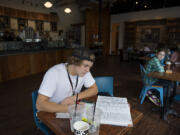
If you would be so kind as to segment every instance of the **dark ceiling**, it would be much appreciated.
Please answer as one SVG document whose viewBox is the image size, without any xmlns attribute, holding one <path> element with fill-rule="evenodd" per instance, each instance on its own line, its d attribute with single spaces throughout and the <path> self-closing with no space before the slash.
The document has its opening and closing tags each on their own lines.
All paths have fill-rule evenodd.
<svg viewBox="0 0 180 135">
<path fill-rule="evenodd" d="M 117 14 L 130 12 L 146 10 L 156 9 L 172 7 L 176 6 L 180 6 L 180 0 L 118 0 L 114 2 L 111 5 L 111 14 Z"/>
</svg>

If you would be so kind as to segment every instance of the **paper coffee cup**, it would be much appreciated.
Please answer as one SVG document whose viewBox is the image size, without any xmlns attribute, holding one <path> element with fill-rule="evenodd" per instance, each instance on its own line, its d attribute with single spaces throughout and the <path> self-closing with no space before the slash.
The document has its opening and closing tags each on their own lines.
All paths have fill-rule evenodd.
<svg viewBox="0 0 180 135">
<path fill-rule="evenodd" d="M 171 65 L 171 62 L 169 61 L 166 62 L 167 65 Z"/>
<path fill-rule="evenodd" d="M 77 135 L 88 135 L 89 125 L 87 122 L 81 121 L 76 121 L 73 126 L 74 130 L 74 134 Z"/>
</svg>

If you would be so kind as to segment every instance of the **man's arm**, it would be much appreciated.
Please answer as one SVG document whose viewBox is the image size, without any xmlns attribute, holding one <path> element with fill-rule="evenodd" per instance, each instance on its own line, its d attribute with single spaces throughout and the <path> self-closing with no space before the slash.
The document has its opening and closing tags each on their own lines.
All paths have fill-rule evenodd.
<svg viewBox="0 0 180 135">
<path fill-rule="evenodd" d="M 45 96 L 41 94 L 38 94 L 37 103 L 36 101 L 36 106 L 39 111 L 52 112 L 68 112 L 68 105 L 66 104 L 59 104 L 52 102 L 49 101 L 49 97 Z"/>
<path fill-rule="evenodd" d="M 98 91 L 98 89 L 96 83 L 93 84 L 93 85 L 84 91 L 79 94 L 78 96 L 78 100 L 79 100 L 91 97 L 97 95 Z"/>
<path fill-rule="evenodd" d="M 68 112 L 68 105 L 70 104 L 74 104 L 76 99 L 76 95 L 69 97 L 68 97 L 61 102 L 61 104 L 59 104 L 52 102 L 49 101 L 49 97 L 45 96 L 41 94 L 39 94 L 37 99 L 36 106 L 39 111 L 54 112 Z M 78 94 L 78 100 L 84 99 L 90 97 L 94 96 L 98 93 L 98 89 L 96 83 L 93 84 L 93 85 L 84 91 Z"/>
<path fill-rule="evenodd" d="M 96 84 L 95 82 L 92 86 L 82 92 L 78 94 L 78 100 L 84 99 L 90 97 L 97 95 L 98 91 L 98 89 Z M 67 97 L 63 102 L 62 100 L 61 104 L 71 104 L 75 103 L 76 97 L 76 95 L 73 96 L 69 97 Z"/>
</svg>

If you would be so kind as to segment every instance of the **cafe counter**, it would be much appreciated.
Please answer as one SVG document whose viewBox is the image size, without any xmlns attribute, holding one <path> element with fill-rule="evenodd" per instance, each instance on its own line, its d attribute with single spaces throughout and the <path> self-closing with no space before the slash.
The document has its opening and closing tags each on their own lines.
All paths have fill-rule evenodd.
<svg viewBox="0 0 180 135">
<path fill-rule="evenodd" d="M 38 73 L 43 72 L 44 72 L 49 68 L 56 64 L 66 61 L 67 57 L 71 56 L 73 48 L 54 48 L 52 49 L 39 50 L 19 51 L 15 51 L 1 52 L 0 55 L 0 82 L 4 82 L 5 81 L 22 77 L 27 76 Z"/>
</svg>

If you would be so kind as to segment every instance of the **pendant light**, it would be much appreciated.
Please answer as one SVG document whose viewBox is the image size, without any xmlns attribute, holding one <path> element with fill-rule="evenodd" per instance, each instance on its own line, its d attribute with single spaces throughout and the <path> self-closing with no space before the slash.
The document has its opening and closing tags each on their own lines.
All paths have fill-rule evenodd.
<svg viewBox="0 0 180 135">
<path fill-rule="evenodd" d="M 50 1 L 46 1 L 44 4 L 45 7 L 47 8 L 51 8 L 53 5 Z"/>
<path fill-rule="evenodd" d="M 71 13 L 71 9 L 69 8 L 65 8 L 64 11 L 66 13 Z"/>
</svg>

